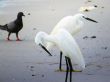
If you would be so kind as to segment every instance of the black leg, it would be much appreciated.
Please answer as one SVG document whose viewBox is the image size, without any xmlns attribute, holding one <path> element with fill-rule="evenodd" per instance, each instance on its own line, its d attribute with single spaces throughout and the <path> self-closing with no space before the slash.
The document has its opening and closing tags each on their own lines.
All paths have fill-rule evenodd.
<svg viewBox="0 0 110 82">
<path fill-rule="evenodd" d="M 7 40 L 10 40 L 10 38 L 9 38 L 11 33 L 9 31 Z"/>
<path fill-rule="evenodd" d="M 65 82 L 67 82 L 68 74 L 69 70 L 68 59 L 69 58 L 65 57 L 66 63 L 66 75 Z"/>
<path fill-rule="evenodd" d="M 72 72 L 73 68 L 72 65 L 71 60 L 72 59 L 68 58 L 68 61 L 70 69 L 70 82 L 72 82 Z"/>
<path fill-rule="evenodd" d="M 18 34 L 17 32 L 16 34 L 16 38 L 19 39 Z"/>
<path fill-rule="evenodd" d="M 62 70 L 61 66 L 62 68 L 62 52 L 60 50 L 60 61 L 59 68 L 60 72 Z"/>
<path fill-rule="evenodd" d="M 17 41 L 21 41 L 19 38 L 18 33 L 16 33 L 16 35 Z"/>
</svg>

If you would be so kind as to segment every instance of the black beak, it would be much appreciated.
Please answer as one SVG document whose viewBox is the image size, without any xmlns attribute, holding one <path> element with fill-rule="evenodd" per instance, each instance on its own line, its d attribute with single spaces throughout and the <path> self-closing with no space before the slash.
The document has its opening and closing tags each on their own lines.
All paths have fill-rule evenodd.
<svg viewBox="0 0 110 82">
<path fill-rule="evenodd" d="M 41 44 L 38 45 L 40 46 L 51 56 L 52 56 L 50 52 Z"/>
<path fill-rule="evenodd" d="M 25 16 L 24 13 L 23 16 Z"/>
<path fill-rule="evenodd" d="M 84 18 L 89 21 L 91 21 L 97 23 L 98 23 L 98 22 L 90 18 L 82 16 L 84 17 L 82 18 Z"/>
</svg>

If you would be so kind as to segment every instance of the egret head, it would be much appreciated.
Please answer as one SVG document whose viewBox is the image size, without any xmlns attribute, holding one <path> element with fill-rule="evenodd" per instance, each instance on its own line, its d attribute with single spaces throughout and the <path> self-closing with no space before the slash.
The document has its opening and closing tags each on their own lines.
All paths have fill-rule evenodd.
<svg viewBox="0 0 110 82">
<path fill-rule="evenodd" d="M 90 18 L 89 18 L 86 16 L 82 14 L 76 14 L 75 17 L 80 20 L 87 19 L 85 20 L 91 21 L 97 23 L 98 23 L 98 22 Z"/>
<path fill-rule="evenodd" d="M 44 45 L 46 44 L 45 38 L 47 35 L 47 34 L 43 32 L 40 32 L 36 35 L 35 39 L 35 43 L 45 50 L 50 56 L 52 56 L 50 52 L 46 49 Z"/>
</svg>

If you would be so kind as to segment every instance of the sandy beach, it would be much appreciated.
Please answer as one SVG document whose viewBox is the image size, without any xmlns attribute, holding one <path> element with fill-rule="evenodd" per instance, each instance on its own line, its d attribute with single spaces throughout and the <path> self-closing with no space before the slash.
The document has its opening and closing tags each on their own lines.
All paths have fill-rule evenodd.
<svg viewBox="0 0 110 82">
<path fill-rule="evenodd" d="M 23 19 L 24 26 L 22 30 L 21 30 L 19 34 L 20 38 L 24 41 L 16 41 L 15 38 L 16 40 L 15 34 L 12 34 L 10 38 L 12 39 L 12 41 L 8 41 L 6 40 L 7 36 L 8 33 L 6 31 L 0 30 L 0 82 L 64 82 L 65 80 L 65 72 L 56 72 L 54 71 L 58 69 L 59 61 L 59 51 L 55 46 L 50 52 L 54 55 L 51 57 L 43 50 L 40 47 L 35 45 L 34 40 L 35 35 L 40 31 L 44 31 L 45 32 L 50 33 L 59 20 L 66 16 L 71 15 L 73 15 L 77 13 L 82 13 L 98 21 L 100 23 L 94 23 L 85 21 L 85 23 L 84 27 L 81 32 L 80 32 L 74 36 L 77 42 L 80 47 L 85 59 L 86 64 L 86 68 L 84 71 L 75 73 L 73 72 L 72 82 L 110 82 L 110 29 L 110 22 L 109 24 L 110 19 L 109 14 L 110 16 L 110 9 L 109 11 L 110 5 L 109 6 L 110 1 L 108 0 L 7 0 L 3 2 L 1 0 L 0 5 L 0 25 L 2 25 L 14 20 L 15 19 L 18 12 L 21 11 L 26 15 Z M 86 12 L 81 12 L 79 11 L 80 7 L 84 6 L 88 6 L 89 5 L 97 5 L 97 8 L 93 10 Z M 63 58 L 63 68 L 65 69 L 66 66 Z M 93 39 L 92 36 L 96 36 Z"/>
</svg>

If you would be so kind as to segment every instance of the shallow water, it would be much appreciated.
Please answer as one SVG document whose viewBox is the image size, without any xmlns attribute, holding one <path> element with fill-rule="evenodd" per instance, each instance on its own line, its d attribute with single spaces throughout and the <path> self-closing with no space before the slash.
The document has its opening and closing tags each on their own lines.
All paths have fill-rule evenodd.
<svg viewBox="0 0 110 82">
<path fill-rule="evenodd" d="M 5 1 L 7 0 L 0 0 L 0 8 L 7 6 L 6 5 Z"/>
</svg>

